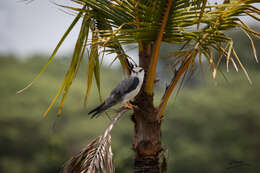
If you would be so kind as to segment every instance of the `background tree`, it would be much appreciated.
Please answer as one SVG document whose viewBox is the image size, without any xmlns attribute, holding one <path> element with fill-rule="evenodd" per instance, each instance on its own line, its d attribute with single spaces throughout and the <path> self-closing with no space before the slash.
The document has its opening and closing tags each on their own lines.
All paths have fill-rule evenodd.
<svg viewBox="0 0 260 173">
<path fill-rule="evenodd" d="M 260 34 L 247 26 L 239 17 L 245 15 L 259 21 L 259 10 L 251 5 L 260 1 L 256 0 L 235 0 L 225 1 L 219 4 L 215 3 L 209 3 L 205 0 L 114 0 L 74 0 L 72 1 L 82 6 L 82 8 L 61 6 L 77 12 L 75 19 L 69 27 L 55 49 L 48 62 L 36 79 L 41 75 L 53 58 L 64 40 L 71 30 L 80 19 L 83 18 L 77 42 L 76 43 L 70 66 L 60 89 L 50 105 L 44 114 L 45 116 L 61 94 L 63 94 L 58 115 L 60 115 L 65 100 L 73 80 L 77 73 L 85 53 L 85 49 L 89 49 L 87 73 L 88 80 L 85 100 L 86 102 L 90 92 L 93 78 L 94 77 L 100 94 L 100 67 L 102 62 L 99 58 L 100 52 L 111 53 L 116 53 L 122 68 L 128 76 L 132 67 L 133 61 L 125 52 L 122 45 L 134 43 L 138 43 L 139 59 L 139 65 L 145 69 L 145 78 L 143 86 L 133 103 L 138 106 L 133 109 L 133 119 L 135 131 L 133 142 L 133 149 L 135 153 L 135 172 L 160 172 L 159 155 L 164 152 L 161 142 L 161 124 L 164 116 L 164 112 L 168 101 L 179 81 L 183 80 L 189 70 L 195 68 L 194 64 L 197 58 L 200 65 L 204 58 L 209 64 L 213 78 L 215 78 L 220 63 L 224 58 L 228 72 L 230 62 L 236 70 L 240 66 L 251 84 L 251 81 L 234 48 L 232 39 L 222 32 L 235 27 L 242 29 L 250 40 L 255 57 L 258 62 L 254 45 L 250 34 L 259 39 Z M 159 53 L 162 41 L 182 46 L 179 50 L 171 53 L 172 56 L 170 66 L 172 72 L 168 77 L 172 79 L 167 87 L 159 105 L 154 105 L 153 99 L 154 93 L 154 83 Z M 101 142 L 106 136 L 104 150 L 105 155 L 99 156 L 104 160 L 110 156 L 105 154 L 109 152 L 109 136 L 104 135 L 93 142 L 89 146 L 96 148 L 95 144 Z M 84 161 L 89 160 L 88 155 L 82 154 L 79 158 L 74 166 L 78 164 L 78 161 Z M 81 170 L 86 170 L 88 165 L 82 164 L 86 167 L 76 167 Z M 213 57 L 213 51 L 218 53 L 217 57 Z M 101 165 L 100 169 L 106 169 Z"/>
</svg>

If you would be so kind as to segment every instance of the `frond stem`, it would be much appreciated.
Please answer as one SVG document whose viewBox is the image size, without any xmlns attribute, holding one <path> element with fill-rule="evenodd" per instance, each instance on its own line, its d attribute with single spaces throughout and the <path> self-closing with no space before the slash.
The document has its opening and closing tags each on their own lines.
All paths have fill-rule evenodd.
<svg viewBox="0 0 260 173">
<path fill-rule="evenodd" d="M 180 79 L 194 61 L 193 61 L 195 56 L 198 54 L 198 50 L 200 45 L 203 41 L 205 39 L 210 35 L 207 33 L 205 33 L 202 37 L 195 45 L 191 51 L 187 56 L 186 61 L 183 62 L 181 66 L 175 74 L 175 75 L 172 80 L 170 84 L 167 88 L 161 100 L 161 102 L 158 108 L 157 118 L 160 120 L 163 116 L 163 112 L 164 112 L 169 99 L 175 87 Z"/>
<path fill-rule="evenodd" d="M 161 26 L 157 37 L 154 49 L 150 63 L 150 65 L 148 71 L 147 80 L 145 88 L 145 92 L 146 90 L 147 94 L 152 95 L 153 93 L 154 81 L 156 70 L 157 63 L 158 61 L 158 57 L 162 40 L 163 39 L 163 35 L 167 22 L 170 10 L 172 6 L 173 2 L 173 0 L 168 0 L 167 8 L 165 12 Z"/>
<path fill-rule="evenodd" d="M 158 109 L 158 119 L 161 119 L 163 115 L 163 113 L 165 109 L 168 102 L 169 98 L 171 95 L 175 87 L 182 76 L 186 71 L 189 67 L 192 62 L 193 56 L 191 55 L 189 55 L 188 59 L 185 61 L 176 73 L 172 80 L 170 84 L 167 88 L 161 100 L 161 102 Z"/>
<path fill-rule="evenodd" d="M 109 135 L 112 129 L 115 124 L 124 113 L 130 109 L 123 107 L 121 107 L 118 111 L 118 112 L 115 118 L 113 119 L 108 127 L 104 133 L 103 138 L 103 139 L 107 137 L 108 133 Z"/>
</svg>

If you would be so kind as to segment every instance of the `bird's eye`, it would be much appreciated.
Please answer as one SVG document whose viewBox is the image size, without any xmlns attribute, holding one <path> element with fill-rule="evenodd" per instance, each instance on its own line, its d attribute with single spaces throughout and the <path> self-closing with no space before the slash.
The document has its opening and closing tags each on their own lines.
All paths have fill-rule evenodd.
<svg viewBox="0 0 260 173">
<path fill-rule="evenodd" d="M 140 69 L 139 72 L 143 71 L 143 69 Z"/>
</svg>

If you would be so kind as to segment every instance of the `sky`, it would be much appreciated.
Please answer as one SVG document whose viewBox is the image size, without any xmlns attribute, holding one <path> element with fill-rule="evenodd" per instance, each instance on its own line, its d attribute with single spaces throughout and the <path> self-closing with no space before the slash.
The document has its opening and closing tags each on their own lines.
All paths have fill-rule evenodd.
<svg viewBox="0 0 260 173">
<path fill-rule="evenodd" d="M 61 11 L 59 7 L 50 1 L 46 0 L 36 0 L 28 4 L 24 2 L 16 0 L 0 0 L 0 52 L 11 52 L 20 55 L 25 56 L 29 54 L 38 53 L 45 53 L 50 54 L 55 47 L 65 31 L 70 24 L 73 20 L 73 16 Z M 77 36 L 77 31 L 80 29 L 78 24 L 72 31 L 68 38 L 66 39 L 59 52 L 60 55 L 65 54 L 69 52 L 73 49 Z M 54 2 L 61 4 L 70 4 L 68 0 L 57 0 Z"/>
<path fill-rule="evenodd" d="M 63 11 L 56 5 L 53 2 L 60 4 L 71 5 L 71 4 L 76 5 L 69 0 L 35 0 L 30 3 L 26 3 L 22 0 L 0 0 L 0 53 L 6 53 L 11 52 L 17 55 L 22 56 L 26 56 L 32 54 L 38 53 L 42 53 L 50 55 L 65 31 L 70 24 L 73 20 L 74 16 L 68 14 Z M 72 31 L 58 52 L 58 55 L 65 55 L 72 52 L 77 36 L 79 29 L 79 25 L 77 25 Z M 137 53 L 132 52 L 133 56 L 137 56 Z M 260 7 L 259 3 L 256 7 Z"/>
</svg>

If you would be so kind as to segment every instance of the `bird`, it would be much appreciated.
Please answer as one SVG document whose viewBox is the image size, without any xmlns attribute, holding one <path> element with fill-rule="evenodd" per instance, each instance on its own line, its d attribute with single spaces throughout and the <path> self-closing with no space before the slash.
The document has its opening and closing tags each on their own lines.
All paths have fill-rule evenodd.
<svg viewBox="0 0 260 173">
<path fill-rule="evenodd" d="M 141 67 L 134 67 L 131 71 L 131 76 L 123 80 L 113 89 L 108 97 L 98 106 L 92 110 L 88 113 L 89 115 L 92 114 L 91 118 L 92 118 L 103 112 L 108 109 L 114 106 L 114 105 L 121 104 L 126 106 L 126 108 L 129 104 L 129 101 L 133 99 L 139 92 L 142 86 L 144 78 L 144 73 L 145 75 L 144 69 Z"/>
</svg>

